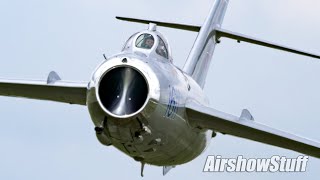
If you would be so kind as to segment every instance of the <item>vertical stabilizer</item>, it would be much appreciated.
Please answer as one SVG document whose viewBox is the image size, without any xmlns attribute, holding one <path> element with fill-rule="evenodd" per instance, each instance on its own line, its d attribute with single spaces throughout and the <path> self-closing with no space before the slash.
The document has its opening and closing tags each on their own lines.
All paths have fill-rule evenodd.
<svg viewBox="0 0 320 180">
<path fill-rule="evenodd" d="M 196 82 L 203 88 L 204 86 L 207 74 L 213 54 L 216 42 L 215 35 L 216 35 L 214 29 L 221 26 L 227 7 L 229 0 L 214 0 L 214 3 L 207 18 L 202 26 L 194 44 L 186 62 L 183 68 L 184 71 L 193 77 Z"/>
</svg>

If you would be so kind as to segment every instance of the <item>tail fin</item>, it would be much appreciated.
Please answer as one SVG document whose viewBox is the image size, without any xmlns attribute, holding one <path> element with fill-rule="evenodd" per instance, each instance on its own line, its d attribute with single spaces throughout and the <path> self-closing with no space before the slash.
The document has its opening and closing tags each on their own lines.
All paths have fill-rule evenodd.
<svg viewBox="0 0 320 180">
<path fill-rule="evenodd" d="M 227 7 L 229 0 L 215 0 L 213 5 L 207 18 L 202 26 L 195 42 L 186 62 L 183 68 L 184 71 L 193 77 L 196 82 L 202 87 L 204 87 L 205 82 L 210 63 L 211 62 L 216 42 L 215 33 L 214 29 L 221 26 Z"/>
<path fill-rule="evenodd" d="M 151 22 L 151 23 L 155 23 L 160 26 L 177 29 L 191 31 L 199 33 L 185 64 L 183 70 L 194 78 L 197 83 L 203 88 L 205 83 L 206 78 L 210 63 L 214 52 L 215 44 L 219 42 L 222 37 L 233 39 L 238 41 L 238 42 L 242 41 L 266 47 L 284 51 L 318 59 L 320 59 L 320 55 L 281 45 L 267 41 L 262 40 L 231 31 L 225 30 L 220 27 L 222 23 L 227 7 L 229 0 L 215 0 L 212 8 L 210 11 L 210 13 L 205 22 L 202 26 L 195 25 L 181 24 L 172 22 L 168 22 L 149 20 L 138 19 L 122 17 L 117 17 L 117 19 L 134 22 L 147 24 Z"/>
<path fill-rule="evenodd" d="M 215 29 L 220 27 L 222 23 L 227 7 L 229 0 L 214 0 L 213 6 L 205 22 L 202 26 L 182 24 L 166 22 L 140 19 L 124 17 L 116 17 L 117 19 L 127 21 L 146 24 L 150 23 L 154 23 L 160 26 L 177 29 L 185 30 L 190 31 L 199 32 L 196 40 L 185 64 L 183 70 L 188 74 L 193 77 L 193 78 L 203 89 L 205 81 L 210 63 L 212 58 L 217 38 Z"/>
<path fill-rule="evenodd" d="M 208 17 L 205 22 L 202 26 L 197 25 L 183 24 L 173 22 L 169 22 L 150 20 L 139 19 L 123 17 L 115 17 L 118 19 L 126 21 L 149 24 L 147 23 L 154 23 L 160 26 L 177 29 L 191 31 L 195 32 L 199 32 L 196 40 L 185 64 L 183 70 L 194 78 L 198 84 L 202 87 L 204 86 L 208 70 L 212 57 L 216 43 L 220 42 L 220 38 L 227 38 L 236 40 L 239 42 L 243 41 L 249 43 L 275 49 L 297 54 L 318 59 L 320 59 L 320 55 L 311 52 L 307 52 L 302 50 L 281 45 L 267 41 L 255 38 L 223 29 L 220 27 L 223 20 L 224 15 L 226 11 L 229 0 L 215 0 L 212 8 Z"/>
</svg>

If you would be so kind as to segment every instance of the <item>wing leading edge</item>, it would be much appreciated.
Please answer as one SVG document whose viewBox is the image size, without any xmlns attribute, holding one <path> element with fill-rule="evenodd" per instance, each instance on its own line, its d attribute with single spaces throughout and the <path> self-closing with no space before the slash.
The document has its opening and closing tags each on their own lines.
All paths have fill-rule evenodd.
<svg viewBox="0 0 320 180">
<path fill-rule="evenodd" d="M 59 102 L 82 105 L 86 105 L 86 101 L 87 83 L 84 83 L 61 81 L 60 77 L 54 72 L 51 72 L 48 77 L 47 81 L 31 80 L 20 80 L 0 79 L 0 96 L 20 97 L 33 99 L 54 101 Z"/>
<path fill-rule="evenodd" d="M 241 117 L 238 117 L 218 111 L 214 109 L 202 106 L 194 102 L 188 102 L 186 105 L 186 111 L 189 121 L 192 126 L 201 128 L 210 129 L 214 131 L 239 137 L 283 148 L 288 149 L 308 155 L 315 157 L 320 158 L 320 143 L 282 131 L 254 122 L 252 117 L 250 113 L 245 109 Z"/>
</svg>

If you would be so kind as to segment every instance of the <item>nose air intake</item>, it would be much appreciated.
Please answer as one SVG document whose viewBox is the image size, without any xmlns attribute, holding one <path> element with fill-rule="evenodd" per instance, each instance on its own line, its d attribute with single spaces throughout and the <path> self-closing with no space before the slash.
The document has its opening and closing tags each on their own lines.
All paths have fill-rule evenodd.
<svg viewBox="0 0 320 180">
<path fill-rule="evenodd" d="M 109 71 L 101 78 L 98 89 L 98 97 L 100 101 L 103 106 L 111 115 L 122 116 L 126 116 L 131 115 L 135 113 L 141 109 L 147 101 L 148 93 L 148 85 L 146 80 L 142 74 L 135 69 L 130 67 L 118 67 Z"/>
</svg>

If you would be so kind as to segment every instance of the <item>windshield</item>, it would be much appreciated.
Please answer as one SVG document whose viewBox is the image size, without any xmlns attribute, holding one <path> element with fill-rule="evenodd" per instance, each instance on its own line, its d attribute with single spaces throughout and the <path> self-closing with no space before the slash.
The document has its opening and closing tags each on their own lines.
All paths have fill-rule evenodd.
<svg viewBox="0 0 320 180">
<path fill-rule="evenodd" d="M 137 33 L 136 33 L 131 36 L 130 37 L 126 42 L 122 49 L 122 51 L 129 50 L 130 49 L 132 45 L 132 41 L 135 36 Z"/>
<path fill-rule="evenodd" d="M 145 34 L 140 35 L 137 39 L 135 45 L 137 46 L 135 47 L 146 49 L 151 49 L 153 47 L 154 43 L 154 37 L 150 34 L 145 33 Z"/>
</svg>

